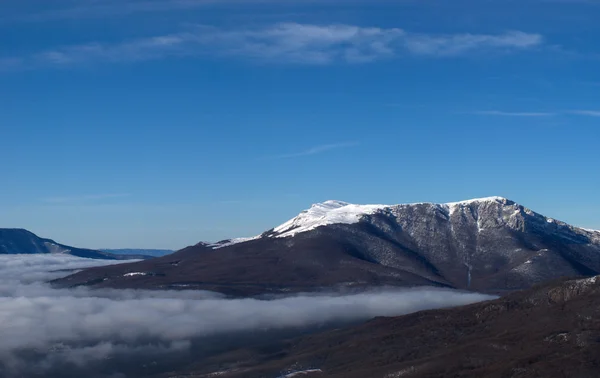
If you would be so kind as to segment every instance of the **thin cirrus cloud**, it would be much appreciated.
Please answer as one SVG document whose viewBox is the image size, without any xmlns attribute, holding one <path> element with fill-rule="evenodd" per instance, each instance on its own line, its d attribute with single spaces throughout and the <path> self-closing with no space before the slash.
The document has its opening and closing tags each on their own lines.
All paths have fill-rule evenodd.
<svg viewBox="0 0 600 378">
<path fill-rule="evenodd" d="M 573 110 L 568 113 L 570 113 L 576 115 L 587 116 L 596 117 L 600 117 L 600 110 Z"/>
<path fill-rule="evenodd" d="M 494 110 L 490 111 L 477 111 L 472 114 L 481 115 L 493 116 L 514 117 L 548 117 L 556 115 L 556 113 L 544 112 L 511 112 L 503 111 Z"/>
<path fill-rule="evenodd" d="M 279 23 L 265 27 L 252 29 L 222 29 L 210 26 L 196 26 L 183 32 L 113 43 L 101 43 L 97 42 L 53 48 L 23 56 L 0 58 L 8 62 L 20 62 L 21 67 L 32 68 L 43 66 L 65 66 L 95 62 L 128 62 L 161 59 L 172 57 L 190 57 L 213 56 L 244 59 L 261 62 L 321 65 L 339 62 L 350 63 L 366 63 L 405 56 L 440 57 L 451 57 L 491 51 L 504 52 L 529 50 L 538 48 L 544 44 L 544 39 L 541 35 L 515 31 L 498 34 L 430 34 L 412 33 L 399 28 L 364 27 L 344 24 L 326 25 L 291 23 Z"/>
<path fill-rule="evenodd" d="M 359 145 L 357 142 L 342 142 L 338 143 L 335 143 L 315 146 L 300 152 L 285 154 L 278 155 L 269 157 L 268 159 L 286 159 L 295 158 L 314 155 L 325 153 L 334 150 L 355 147 Z"/>
<path fill-rule="evenodd" d="M 560 115 L 573 115 L 595 117 L 600 117 L 600 110 L 570 110 L 562 112 L 516 112 L 493 110 L 488 111 L 475 111 L 470 114 L 489 116 L 512 117 L 550 117 Z"/>
<path fill-rule="evenodd" d="M 131 196 L 131 194 L 127 193 L 106 193 L 102 194 L 96 194 L 88 195 L 72 196 L 56 197 L 44 198 L 43 202 L 51 204 L 62 204 L 85 203 L 94 202 L 114 199 L 123 198 Z"/>
</svg>

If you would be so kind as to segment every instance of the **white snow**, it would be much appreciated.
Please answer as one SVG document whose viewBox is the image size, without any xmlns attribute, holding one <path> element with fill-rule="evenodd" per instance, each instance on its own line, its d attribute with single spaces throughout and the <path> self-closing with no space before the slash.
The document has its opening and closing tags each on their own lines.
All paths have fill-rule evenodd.
<svg viewBox="0 0 600 378">
<path fill-rule="evenodd" d="M 457 202 L 453 202 L 442 204 L 440 206 L 447 208 L 450 214 L 454 214 L 453 213 L 461 208 L 474 204 L 478 204 L 484 202 L 490 202 L 503 203 L 508 200 L 502 197 L 495 196 L 493 197 L 489 197 L 473 199 Z M 478 224 L 480 233 L 484 229 Z"/>
<path fill-rule="evenodd" d="M 322 370 L 320 369 L 308 369 L 310 370 L 299 371 L 291 373 L 281 376 L 281 378 L 290 378 L 302 376 L 311 374 L 316 373 L 322 373 Z"/>
<path fill-rule="evenodd" d="M 125 277 L 140 276 L 140 275 L 144 276 L 149 274 L 148 273 L 142 272 L 132 272 L 122 275 Z"/>
<path fill-rule="evenodd" d="M 600 276 L 597 276 L 589 278 L 580 280 L 580 282 L 581 282 L 585 284 L 595 284 L 600 278 Z"/>
<path fill-rule="evenodd" d="M 358 223 L 363 216 L 374 213 L 389 206 L 385 205 L 357 205 L 339 201 L 330 200 L 322 203 L 315 204 L 309 209 L 302 212 L 298 216 L 279 226 L 274 229 L 275 236 L 279 238 L 293 236 L 299 233 L 309 231 L 321 226 L 336 224 L 351 224 Z"/>
<path fill-rule="evenodd" d="M 207 246 L 212 248 L 213 249 L 218 249 L 226 247 L 233 245 L 250 241 L 255 240 L 260 238 L 260 234 L 259 236 L 243 238 L 236 238 L 220 241 L 212 244 L 208 244 Z"/>
<path fill-rule="evenodd" d="M 461 206 L 484 202 L 497 202 L 502 203 L 508 200 L 505 197 L 493 196 L 491 197 L 478 198 L 456 202 L 445 203 L 446 206 L 451 207 Z"/>
<path fill-rule="evenodd" d="M 490 203 L 506 204 L 511 203 L 508 199 L 498 196 L 478 198 L 456 202 L 452 202 L 439 204 L 427 202 L 395 205 L 358 205 L 336 200 L 330 200 L 312 205 L 311 208 L 302 212 L 297 216 L 273 229 L 273 233 L 269 237 L 283 238 L 292 237 L 298 234 L 316 229 L 321 226 L 336 224 L 351 224 L 358 223 L 364 215 L 371 215 L 383 210 L 406 206 L 423 205 L 427 205 L 436 206 L 447 210 L 450 215 L 460 209 L 473 204 Z M 207 245 L 212 248 L 217 249 L 253 240 L 260 239 L 262 235 L 248 238 L 238 238 L 222 241 Z M 478 231 L 483 232 L 485 228 L 478 219 Z M 555 219 L 547 218 L 547 222 L 552 223 L 558 223 Z M 600 234 L 600 231 L 588 230 L 584 231 L 593 232 Z M 520 210 L 516 209 L 515 215 L 519 214 Z M 528 208 L 525 212 L 532 213 Z"/>
<path fill-rule="evenodd" d="M 235 371 L 235 369 L 230 369 L 232 370 L 227 370 L 214 372 L 207 375 L 209 377 L 217 377 L 227 375 Z"/>
<path fill-rule="evenodd" d="M 383 378 L 398 378 L 402 377 L 406 375 L 412 375 L 416 370 L 414 366 L 410 366 L 409 368 L 403 369 L 397 372 L 388 374 Z"/>
<path fill-rule="evenodd" d="M 336 224 L 351 224 L 358 223 L 364 215 L 371 215 L 381 210 L 401 206 L 407 206 L 423 204 L 436 205 L 432 203 L 417 203 L 402 205 L 358 205 L 336 200 L 329 200 L 324 202 L 312 205 L 310 209 L 304 211 L 294 218 L 275 228 L 272 236 L 279 238 L 291 237 L 301 233 L 313 230 L 321 226 Z M 487 202 L 495 202 L 502 203 L 508 200 L 502 197 L 488 197 L 448 203 L 439 205 L 448 209 L 450 213 L 461 207 L 476 203 Z M 212 248 L 217 249 L 253 240 L 259 239 L 261 235 L 248 238 L 238 238 L 222 241 L 207 245 Z M 479 231 L 483 231 L 482 226 Z"/>
<path fill-rule="evenodd" d="M 406 205 L 361 205 L 351 204 L 341 201 L 332 200 L 321 203 L 315 204 L 309 209 L 302 212 L 298 216 L 279 226 L 274 229 L 275 236 L 280 238 L 292 236 L 304 232 L 309 231 L 321 226 L 335 224 L 351 224 L 358 223 L 364 215 L 370 215 L 387 208 L 425 204 L 430 205 L 437 205 L 432 203 L 418 203 Z M 474 199 L 458 202 L 453 202 L 440 205 L 447 208 L 450 213 L 461 207 L 475 203 L 488 202 L 495 202 L 502 203 L 508 201 L 502 197 L 488 197 L 484 198 Z"/>
<path fill-rule="evenodd" d="M 600 230 L 596 230 L 584 228 L 581 229 L 588 232 L 596 233 L 600 233 Z"/>
<path fill-rule="evenodd" d="M 71 251 L 70 250 L 59 246 L 59 245 L 52 243 L 48 242 L 44 242 L 44 244 L 48 249 L 51 254 L 66 254 Z"/>
<path fill-rule="evenodd" d="M 595 277 L 590 277 L 588 278 L 571 281 L 574 285 L 575 288 L 588 290 L 589 289 L 595 285 L 600 282 L 600 276 L 593 276 Z"/>
</svg>

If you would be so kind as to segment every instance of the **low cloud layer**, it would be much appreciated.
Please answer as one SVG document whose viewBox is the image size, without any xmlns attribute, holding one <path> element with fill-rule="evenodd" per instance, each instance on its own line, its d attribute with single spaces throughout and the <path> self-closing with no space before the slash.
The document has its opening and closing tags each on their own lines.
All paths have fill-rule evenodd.
<svg viewBox="0 0 600 378">
<path fill-rule="evenodd" d="M 64 269 L 74 269 L 107 263 L 66 256 L 19 256 L 0 256 L 0 376 L 9 377 L 23 374 L 44 376 L 48 372 L 56 372 L 57 367 L 64 369 L 85 369 L 86 365 L 94 366 L 94 372 L 102 371 L 98 366 L 131 356 L 151 361 L 159 356 L 189 354 L 192 345 L 202 345 L 202 341 L 212 337 L 259 331 L 263 332 L 314 327 L 330 323 L 340 323 L 364 320 L 377 316 L 394 316 L 421 310 L 460 305 L 491 299 L 490 296 L 429 288 L 379 291 L 349 295 L 324 294 L 314 295 L 300 295 L 270 300 L 246 299 L 227 299 L 212 293 L 197 291 L 155 291 L 121 290 L 53 289 L 43 281 L 68 274 Z M 119 371 L 105 371 L 110 375 Z"/>
</svg>

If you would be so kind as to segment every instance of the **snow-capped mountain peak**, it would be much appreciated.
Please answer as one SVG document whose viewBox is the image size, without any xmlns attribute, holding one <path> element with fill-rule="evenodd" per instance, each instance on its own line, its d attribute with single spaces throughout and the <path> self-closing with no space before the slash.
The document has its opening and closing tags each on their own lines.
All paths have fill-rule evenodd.
<svg viewBox="0 0 600 378">
<path fill-rule="evenodd" d="M 336 224 L 351 224 L 359 222 L 362 216 L 374 213 L 389 206 L 385 205 L 362 205 L 350 204 L 342 201 L 330 200 L 322 203 L 313 204 L 310 209 L 304 211 L 294 218 L 277 227 L 273 231 L 273 236 L 279 238 L 293 236 L 299 233 L 309 231 L 321 226 Z"/>
<path fill-rule="evenodd" d="M 498 196 L 493 196 L 491 197 L 477 198 L 463 201 L 446 203 L 445 205 L 452 207 L 452 206 L 471 205 L 471 204 L 488 203 L 493 202 L 505 204 L 509 203 L 513 203 L 515 202 L 509 200 L 506 198 Z"/>
<path fill-rule="evenodd" d="M 330 208 L 332 209 L 339 208 L 347 206 L 352 204 L 347 202 L 336 200 L 327 200 L 326 202 L 314 204 L 310 207 L 315 208 Z"/>
<path fill-rule="evenodd" d="M 503 213 L 502 218 L 518 227 L 520 223 L 518 217 L 522 210 L 529 215 L 540 217 L 548 223 L 562 224 L 563 223 L 537 214 L 504 197 L 494 196 L 446 203 L 432 203 L 428 202 L 407 204 L 391 205 L 376 204 L 372 205 L 360 205 L 337 200 L 330 200 L 314 204 L 308 209 L 301 212 L 295 217 L 267 232 L 257 236 L 248 238 L 239 238 L 221 241 L 217 243 L 209 244 L 207 246 L 217 249 L 266 237 L 275 238 L 281 238 L 292 237 L 302 233 L 310 231 L 322 226 L 337 224 L 352 224 L 359 223 L 363 217 L 386 211 L 399 216 L 408 208 L 418 206 L 427 206 L 437 208 L 452 216 L 458 213 L 471 213 L 474 206 L 478 209 L 474 214 L 479 214 L 480 208 L 501 207 Z M 486 226 L 482 219 L 477 219 L 477 226 L 479 231 L 485 230 Z M 498 214 L 496 209 L 487 214 Z M 592 233 L 596 231 L 585 230 Z"/>
<path fill-rule="evenodd" d="M 448 209 L 450 213 L 454 213 L 462 208 L 471 206 L 475 205 L 490 204 L 496 203 L 502 205 L 513 205 L 516 203 L 503 197 L 495 196 L 491 197 L 479 198 L 455 202 L 446 203 L 441 205 Z"/>
<path fill-rule="evenodd" d="M 502 197 L 495 196 L 442 204 L 426 203 L 422 203 L 395 205 L 385 205 L 381 204 L 371 205 L 365 205 L 353 204 L 338 200 L 329 200 L 319 203 L 314 204 L 308 209 L 301 212 L 300 214 L 286 222 L 274 228 L 268 235 L 270 237 L 282 238 L 294 236 L 301 233 L 313 230 L 319 227 L 335 224 L 351 224 L 358 223 L 364 215 L 371 215 L 382 210 L 387 209 L 425 204 L 444 207 L 451 213 L 463 207 L 483 203 L 513 204 L 515 203 Z M 258 239 L 262 236 L 256 236 L 248 238 L 238 238 L 222 241 L 207 245 L 213 249 L 217 249 L 236 244 L 243 243 L 249 241 Z"/>
<path fill-rule="evenodd" d="M 309 231 L 321 226 L 336 224 L 351 224 L 358 223 L 364 215 L 371 215 L 381 210 L 406 206 L 418 205 L 419 204 L 399 205 L 358 205 L 336 200 L 329 200 L 322 203 L 313 204 L 310 209 L 304 211 L 294 218 L 275 228 L 273 232 L 272 236 L 281 238 L 293 236 L 299 233 Z M 495 196 L 441 204 L 426 203 L 432 205 L 446 207 L 451 213 L 462 207 L 486 203 L 496 203 L 506 205 L 511 205 L 515 203 L 503 197 Z"/>
<path fill-rule="evenodd" d="M 313 204 L 309 209 L 302 211 L 299 215 L 292 219 L 273 229 L 269 236 L 279 238 L 290 237 L 300 233 L 309 231 L 321 226 L 336 224 L 351 224 L 359 222 L 362 216 L 373 213 L 378 210 L 387 207 L 386 205 L 358 205 L 336 200 L 328 200 L 324 202 Z M 258 239 L 262 237 L 262 235 L 251 237 L 229 239 L 205 245 L 214 249 L 218 249 Z"/>
</svg>

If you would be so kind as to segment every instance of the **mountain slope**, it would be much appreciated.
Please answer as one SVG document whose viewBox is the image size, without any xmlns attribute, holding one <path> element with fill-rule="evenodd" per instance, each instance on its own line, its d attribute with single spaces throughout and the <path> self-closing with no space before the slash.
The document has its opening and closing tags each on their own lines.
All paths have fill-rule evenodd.
<svg viewBox="0 0 600 378">
<path fill-rule="evenodd" d="M 0 229 L 0 254 L 66 254 L 79 257 L 96 259 L 117 260 L 129 259 L 131 257 L 112 254 L 94 250 L 77 248 L 64 245 L 56 242 L 50 239 L 41 238 L 29 231 L 22 229 Z"/>
<path fill-rule="evenodd" d="M 398 286 L 431 285 L 498 293 L 530 287 L 537 283 L 563 276 L 600 275 L 600 233 L 574 227 L 536 213 L 501 196 L 447 204 L 373 205 L 353 205 L 334 200 L 317 204 L 282 225 L 253 238 L 227 240 L 212 244 L 201 243 L 171 255 L 136 265 L 100 268 L 84 271 L 60 281 L 67 286 L 85 285 L 113 287 L 160 288 L 181 287 L 214 290 L 233 295 L 245 295 L 319 290 L 325 287 L 357 287 L 391 285 Z"/>
<path fill-rule="evenodd" d="M 598 377 L 600 362 L 600 277 L 550 283 L 522 292 L 517 292 L 500 299 L 452 309 L 425 311 L 395 318 L 377 318 L 362 325 L 226 353 L 170 373 L 192 378 L 219 376 L 224 378 L 263 377 L 305 376 L 310 377 L 379 377 L 384 378 L 405 377 L 409 378 L 424 377 L 570 377 L 586 378 Z"/>
<path fill-rule="evenodd" d="M 138 256 L 155 257 L 159 257 L 164 256 L 170 254 L 174 252 L 173 250 L 153 249 L 101 249 L 102 253 L 103 252 L 109 253 L 117 255 L 131 255 Z"/>
</svg>

